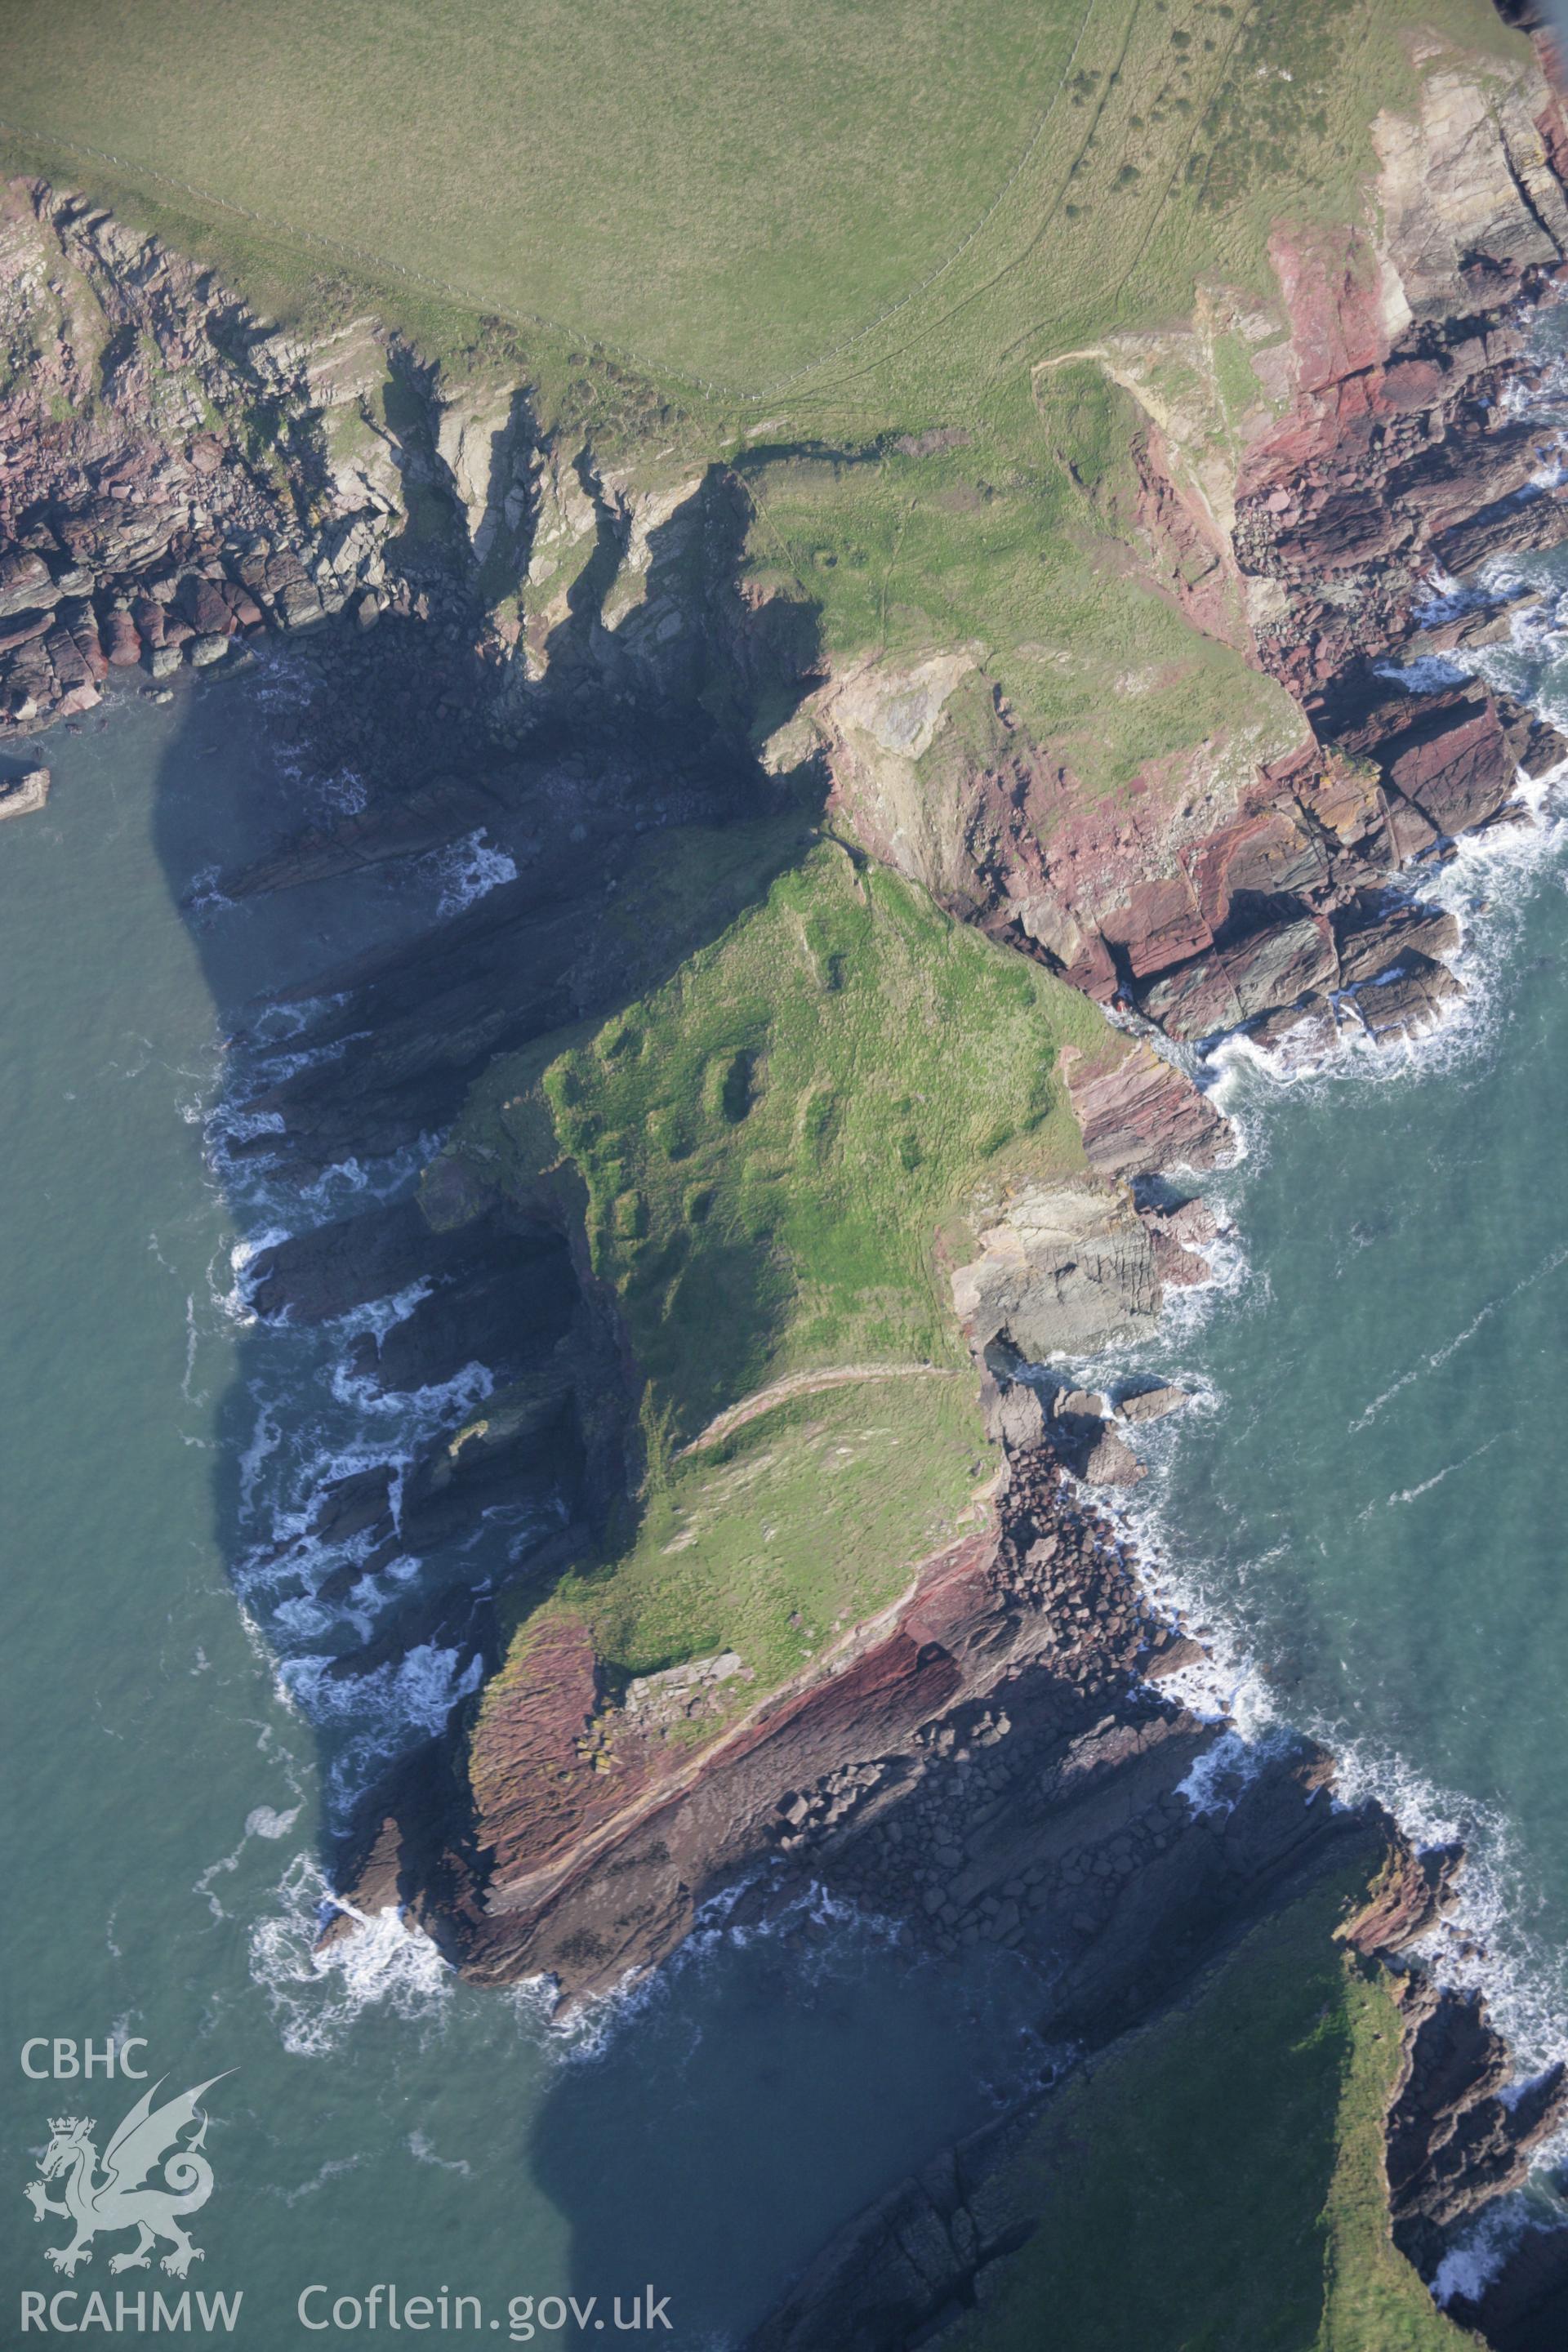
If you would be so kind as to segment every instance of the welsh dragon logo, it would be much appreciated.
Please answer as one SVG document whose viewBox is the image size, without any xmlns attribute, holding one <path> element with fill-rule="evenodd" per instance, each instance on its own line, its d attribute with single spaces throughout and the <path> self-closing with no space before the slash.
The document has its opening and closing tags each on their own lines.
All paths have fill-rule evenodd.
<svg viewBox="0 0 1568 2352">
<path fill-rule="evenodd" d="M 68 2245 L 45 2249 L 49 2263 L 68 2276 L 91 2257 L 91 2240 L 99 2234 L 137 2230 L 137 2244 L 110 2259 L 111 2273 L 148 2265 L 155 2243 L 166 2241 L 172 2250 L 162 2258 L 162 2269 L 180 2278 L 202 2254 L 182 2227 L 182 2220 L 205 2205 L 215 2185 L 212 2166 L 202 2150 L 208 2121 L 203 2114 L 194 2137 L 182 2147 L 178 2136 L 198 2118 L 200 2099 L 220 2074 L 153 2109 L 152 2103 L 164 2078 L 149 2088 L 119 2124 L 104 2152 L 100 2174 L 92 2118 L 74 2116 L 51 2118 L 51 2137 L 36 2179 L 24 2189 L 37 2220 L 55 2215 L 73 2221 L 76 2234 Z M 63 2202 L 48 2198 L 46 2183 L 63 2179 Z M 147 2180 L 155 2168 L 163 2173 L 157 2184 Z"/>
</svg>

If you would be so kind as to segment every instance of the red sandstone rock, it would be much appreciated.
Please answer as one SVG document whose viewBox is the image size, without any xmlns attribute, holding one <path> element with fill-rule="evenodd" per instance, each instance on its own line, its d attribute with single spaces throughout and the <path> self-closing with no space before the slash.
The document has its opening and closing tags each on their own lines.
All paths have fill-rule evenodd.
<svg viewBox="0 0 1568 2352">
<path fill-rule="evenodd" d="M 1327 860 L 1291 805 L 1262 811 L 1213 835 L 1188 854 L 1188 864 L 1199 905 L 1215 934 L 1223 930 L 1230 920 L 1237 899 L 1242 896 L 1265 898 L 1298 893 L 1326 879 Z"/>
<path fill-rule="evenodd" d="M 1375 773 L 1330 753 L 1317 772 L 1297 783 L 1296 793 L 1299 803 L 1313 823 L 1343 843 L 1360 842 L 1383 824 L 1383 812 Z"/>
<path fill-rule="evenodd" d="M 116 667 L 135 667 L 140 662 L 142 648 L 136 627 L 128 610 L 117 607 L 110 610 L 104 619 L 101 630 L 108 663 Z"/>
<path fill-rule="evenodd" d="M 1515 790 L 1515 769 L 1494 704 L 1489 698 L 1436 735 L 1417 735 L 1388 761 L 1388 773 L 1401 794 L 1416 804 L 1441 833 L 1454 835 L 1493 815 Z"/>
<path fill-rule="evenodd" d="M 1152 975 L 1214 946 L 1213 933 L 1201 913 L 1184 873 L 1166 879 L 1136 884 L 1125 903 L 1101 919 L 1100 937 L 1112 947 L 1124 946 L 1130 970 L 1138 979 Z"/>
<path fill-rule="evenodd" d="M 1211 1278 L 1212 1269 L 1204 1258 L 1169 1234 L 1156 1230 L 1152 1234 L 1155 1268 L 1163 1286 L 1178 1288 L 1198 1286 Z"/>
<path fill-rule="evenodd" d="M 1247 1016 L 1235 991 L 1224 958 L 1212 953 L 1163 976 L 1141 998 L 1141 1010 L 1173 1036 L 1184 1042 L 1194 1042 L 1239 1025 Z"/>
<path fill-rule="evenodd" d="M 1250 658 L 1255 651 L 1227 549 L 1212 516 L 1174 480 L 1163 440 L 1157 427 L 1152 426 L 1134 443 L 1133 457 L 1140 486 L 1136 514 L 1138 526 L 1163 558 L 1163 583 L 1191 621 L 1207 635 L 1233 645 Z"/>
<path fill-rule="evenodd" d="M 1330 388 L 1347 394 L 1357 376 L 1375 366 L 1384 356 L 1377 268 L 1370 242 L 1351 226 L 1325 227 L 1313 231 L 1275 234 L 1268 247 L 1289 314 L 1300 389 L 1306 393 Z M 1324 420 L 1331 434 L 1349 404 L 1348 399 Z"/>
<path fill-rule="evenodd" d="M 718 1871 L 759 1849 L 780 1789 L 807 1785 L 851 1749 L 857 1754 L 888 1753 L 969 1685 L 986 1688 L 1001 1670 L 1009 1643 L 975 1639 L 977 1630 L 1005 1622 L 988 1574 L 996 1539 L 994 1530 L 965 1539 L 921 1566 L 913 1593 L 887 1629 L 833 1674 L 794 1694 L 781 1695 L 709 1749 L 699 1769 L 684 1750 L 641 1740 L 617 1723 L 612 1753 L 628 1755 L 626 1769 L 600 1771 L 577 1746 L 593 1702 L 593 1661 L 584 1627 L 563 1623 L 544 1633 L 524 1673 L 493 1691 L 473 1740 L 479 1842 L 494 1850 L 482 1906 L 469 1894 L 464 1943 L 465 1971 L 483 1982 L 546 1969 L 575 1982 L 613 1983 L 625 1969 L 661 1956 L 686 1934 L 694 1906 Z M 614 1878 L 599 1867 L 615 1851 Z"/>
<path fill-rule="evenodd" d="M 87 608 L 69 623 L 69 633 L 72 642 L 94 681 L 100 683 L 108 676 L 109 662 L 100 640 L 97 623 L 90 608 Z"/>
<path fill-rule="evenodd" d="M 1323 993 L 1338 984 L 1338 966 L 1330 926 L 1321 916 L 1303 915 L 1300 919 L 1260 932 L 1225 954 L 1225 970 L 1245 1018 L 1250 1019 L 1313 993 Z"/>
<path fill-rule="evenodd" d="M 164 642 L 164 609 L 163 604 L 151 595 L 142 595 L 136 600 L 132 608 L 132 615 L 139 635 L 146 646 L 155 648 Z"/>
<path fill-rule="evenodd" d="M 236 625 L 234 614 L 218 584 L 196 575 L 182 583 L 179 599 L 180 611 L 197 636 L 227 635 L 232 634 Z"/>
<path fill-rule="evenodd" d="M 1426 957 L 1416 954 L 1405 958 L 1395 976 L 1363 986 L 1355 998 L 1356 1008 L 1370 1032 L 1384 1044 L 1420 1038 L 1436 1026 L 1452 1003 L 1465 992 L 1452 971 Z"/>
<path fill-rule="evenodd" d="M 30 641 L 43 636 L 55 625 L 52 612 L 23 614 L 21 617 L 0 623 L 0 654 L 9 652 Z"/>
<path fill-rule="evenodd" d="M 1208 1168 L 1222 1157 L 1235 1141 L 1228 1124 L 1190 1079 L 1145 1044 L 1128 1044 L 1109 1062 L 1089 1064 L 1073 1048 L 1063 1055 L 1063 1068 L 1074 1113 L 1079 1123 L 1089 1165 L 1099 1172 L 1121 1178 L 1178 1167 Z"/>
<path fill-rule="evenodd" d="M 1415 410 L 1428 408 L 1440 397 L 1444 384 L 1444 371 L 1437 363 L 1428 360 L 1414 358 L 1393 362 L 1384 373 L 1382 389 L 1384 399 L 1398 410 Z"/>
<path fill-rule="evenodd" d="M 14 549 L 0 555 L 0 620 L 56 601 L 56 590 L 47 566 L 36 552 Z"/>
</svg>

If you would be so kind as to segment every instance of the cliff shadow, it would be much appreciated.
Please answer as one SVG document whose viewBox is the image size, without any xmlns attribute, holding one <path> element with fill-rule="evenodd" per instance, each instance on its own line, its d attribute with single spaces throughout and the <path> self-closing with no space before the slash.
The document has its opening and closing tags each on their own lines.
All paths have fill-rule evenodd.
<svg viewBox="0 0 1568 2352">
<path fill-rule="evenodd" d="M 328 1885 L 398 1768 L 438 1783 L 465 1702 L 495 1656 L 497 1599 L 520 1579 L 553 1574 L 564 1535 L 593 1506 L 590 1448 L 552 1377 L 572 1343 L 576 1291 L 560 1237 L 492 1202 L 453 1234 L 434 1234 L 412 1199 L 419 1168 L 490 1056 L 656 985 L 798 858 L 813 836 L 815 779 L 776 786 L 722 715 L 748 688 L 731 672 L 731 703 L 693 700 L 714 678 L 705 656 L 642 699 L 632 666 L 607 720 L 563 687 L 519 744 L 497 740 L 475 659 L 438 626 L 395 613 L 366 632 L 342 623 L 267 653 L 241 674 L 181 683 L 191 700 L 160 790 L 156 838 L 171 890 L 183 907 L 230 1051 L 208 1146 L 241 1237 L 235 1303 L 246 1312 L 212 1475 L 215 1525 L 236 1586 L 319 1750 L 321 1868 Z M 516 2157 L 568 2215 L 589 2290 L 670 2292 L 716 2327 L 760 2312 L 814 2244 L 909 2159 L 980 2117 L 1001 2006 L 853 1931 L 826 1955 L 819 1921 L 710 1955 L 701 1935 L 595 2062 L 573 2066 Z M 616 948 L 598 921 L 614 881 L 675 832 L 727 859 L 723 886 Z M 374 832 L 436 777 L 488 795 L 487 823 L 384 849 Z M 202 756 L 237 729 L 265 743 L 268 788 L 237 804 L 203 784 Z M 457 1435 L 533 1384 L 535 1405 L 469 1483 L 440 1479 Z M 1024 2038 L 1024 1978 L 1005 1967 Z M 269 866 L 273 887 L 222 887 Z M 665 593 L 656 546 L 648 595 Z"/>
<path fill-rule="evenodd" d="M 577 672 L 545 681 L 521 730 L 507 714 L 496 666 L 476 644 L 468 589 L 433 567 L 426 586 L 367 629 L 348 617 L 179 687 L 191 704 L 159 793 L 156 845 L 197 950 L 230 1051 L 207 1146 L 241 1235 L 234 1303 L 247 1314 L 214 1474 L 214 1509 L 224 1558 L 321 1751 L 323 1875 L 335 1884 L 341 1848 L 387 1769 L 418 1750 L 436 1766 L 455 1710 L 496 1660 L 496 1600 L 518 1577 L 546 1580 L 562 1564 L 563 1531 L 595 1522 L 624 1467 L 614 1439 L 616 1365 L 591 1340 L 565 1236 L 497 1197 L 468 1203 L 450 1231 L 435 1234 L 414 1197 L 418 1179 L 479 1073 L 497 1056 L 655 987 L 801 856 L 811 836 L 816 782 L 765 777 L 734 719 L 747 691 L 738 675 L 727 701 L 706 692 L 728 655 L 605 652 L 598 611 L 584 612 L 609 681 L 589 696 Z M 698 635 L 744 521 L 731 494 L 706 478 L 693 501 L 649 537 L 644 606 L 677 600 Z M 237 807 L 192 786 L 204 742 L 236 727 L 266 745 L 267 788 Z M 664 894 L 658 922 L 635 919 L 636 891 L 672 833 L 710 887 Z"/>
</svg>

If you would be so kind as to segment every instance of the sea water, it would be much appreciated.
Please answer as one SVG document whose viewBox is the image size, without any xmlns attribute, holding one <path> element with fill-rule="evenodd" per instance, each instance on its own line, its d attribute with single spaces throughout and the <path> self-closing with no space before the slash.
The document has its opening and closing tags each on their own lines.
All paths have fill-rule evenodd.
<svg viewBox="0 0 1568 2352">
<path fill-rule="evenodd" d="M 313 1502 L 330 1479 L 381 1462 L 397 1480 L 444 1412 L 484 1397 L 488 1368 L 462 1367 L 445 1395 L 380 1396 L 351 1367 L 354 1339 L 410 1311 L 418 1286 L 316 1330 L 257 1323 L 247 1270 L 267 1241 L 406 1189 L 436 1139 L 298 1181 L 266 1159 L 273 1121 L 246 1103 L 307 1053 L 308 996 L 355 952 L 455 916 L 513 871 L 508 844 L 486 833 L 360 878 L 231 906 L 217 877 L 296 824 L 362 805 L 363 778 L 316 774 L 300 750 L 300 683 L 286 661 L 115 710 L 46 744 L 57 781 L 46 812 L 0 827 L 0 1533 L 7 1570 L 0 1661 L 12 1769 L 1 1964 L 10 2085 L 0 2167 L 5 2326 L 19 2292 L 142 2290 L 243 2293 L 241 2341 L 303 2344 L 300 2294 L 478 2296 L 484 2332 L 507 2341 L 527 2300 L 663 2298 L 677 2344 L 734 2341 L 834 2227 L 1049 2064 L 1028 2033 L 1039 1990 L 1012 1956 L 916 1964 L 892 1927 L 814 1904 L 768 1935 L 731 1930 L 721 1906 L 652 1981 L 558 2027 L 545 1989 L 469 1990 L 390 1913 L 318 1951 L 330 1836 L 385 1759 L 437 1728 L 479 1670 L 460 1633 L 410 1642 L 363 1676 L 331 1666 L 409 1607 L 500 1572 L 552 1507 L 548 1495 L 434 1558 L 396 1557 L 372 1574 L 310 1536 Z M 1567 1276 L 1568 832 L 1560 785 L 1547 786 L 1535 826 L 1471 845 L 1423 883 L 1465 921 L 1464 1006 L 1434 1039 L 1300 1073 L 1232 1045 L 1205 1068 L 1247 1148 L 1208 1188 L 1229 1222 L 1212 1286 L 1177 1296 L 1158 1340 L 1116 1367 L 1180 1378 L 1194 1402 L 1138 1435 L 1152 1472 L 1128 1506 L 1152 1572 L 1216 1649 L 1190 1695 L 1238 1724 L 1194 1799 L 1218 1805 L 1274 1726 L 1305 1725 L 1340 1755 L 1342 1790 L 1383 1794 L 1422 1838 L 1464 1837 L 1473 1858 L 1437 1965 L 1487 1986 L 1527 2065 L 1568 2044 L 1568 1801 L 1560 1763 L 1568 1654 L 1568 1475 L 1562 1367 Z M 130 2238 L 105 2237 L 68 2286 L 46 2260 L 70 2226 L 22 2202 L 54 2116 L 91 2115 L 100 2153 L 142 2083 L 47 2070 L 126 2037 L 169 2095 L 205 2081 L 214 2193 L 189 2226 L 204 2254 L 186 2279 L 107 2268 Z M 1568 719 L 1566 565 L 1535 557 L 1496 576 L 1535 580 L 1542 601 L 1485 660 L 1490 676 Z"/>
<path fill-rule="evenodd" d="M 1194 1678 L 1192 1696 L 1231 1711 L 1242 1732 L 1229 1760 L 1245 1770 L 1245 1745 L 1288 1723 L 1310 1728 L 1337 1755 L 1342 1794 L 1382 1796 L 1420 1843 L 1463 1842 L 1468 1856 L 1456 1911 L 1431 1952 L 1447 1980 L 1484 1987 L 1525 2068 L 1568 2055 L 1568 1785 L 1561 1764 L 1568 1672 L 1568 1465 L 1562 1391 L 1568 1290 L 1568 772 L 1526 789 L 1534 824 L 1467 840 L 1447 865 L 1409 877 L 1422 896 L 1460 915 L 1465 1001 L 1434 1034 L 1410 1046 L 1351 1048 L 1310 1069 L 1227 1041 L 1200 1068 L 1242 1139 L 1240 1162 L 1205 1188 L 1226 1222 L 1212 1285 L 1178 1301 L 1157 1342 L 1128 1364 L 1181 1381 L 1193 1398 L 1184 1413 L 1140 1434 L 1152 1475 L 1125 1507 L 1167 1596 L 1215 1646 L 1215 1664 Z M 1552 555 L 1497 562 L 1484 577 L 1493 588 L 1531 584 L 1541 598 L 1473 667 L 1568 725 L 1568 561 Z M 1453 679 L 1453 665 L 1417 664 L 1406 676 L 1413 696 Z"/>
<path fill-rule="evenodd" d="M 84 2319 L 89 2295 L 163 2292 L 243 2293 L 237 2340 L 271 2347 L 313 2340 L 295 2315 L 302 2290 L 479 2297 L 484 2334 L 509 2341 L 513 2300 L 668 2301 L 646 2334 L 687 2346 L 737 2337 L 839 2221 L 1040 2072 L 1027 2022 L 1040 2004 L 1022 1963 L 998 1954 L 987 1973 L 915 1962 L 888 1927 L 817 1912 L 768 1935 L 731 1932 L 721 1911 L 650 1986 L 558 2029 L 542 1990 L 471 1990 L 389 1915 L 318 1955 L 326 1831 L 385 1755 L 435 1727 L 477 1669 L 468 1653 L 427 1643 L 361 1679 L 332 1680 L 325 1665 L 421 1587 L 473 1572 L 468 1558 L 400 1564 L 330 1607 L 312 1600 L 310 1570 L 276 1576 L 262 1536 L 287 1537 L 326 1475 L 413 1446 L 430 1399 L 367 1401 L 343 1383 L 354 1328 L 273 1332 L 249 1317 L 245 1267 L 264 1238 L 406 1184 L 416 1162 L 330 1170 L 305 1192 L 237 1151 L 247 1083 L 290 1049 L 298 1009 L 269 1009 L 268 987 L 455 909 L 506 876 L 505 847 L 478 839 L 373 879 L 229 907 L 215 877 L 297 819 L 354 804 L 354 777 L 313 777 L 294 754 L 287 667 L 117 707 L 105 723 L 47 739 L 55 783 L 46 812 L 0 826 L 0 1538 L 6 1570 L 0 1660 L 9 1769 L 1 1948 L 7 2091 L 0 2162 L 0 2336 L 16 2341 L 19 2293 L 77 2293 L 62 2319 Z M 221 2075 L 204 2101 L 216 2188 L 187 2226 L 202 2254 L 186 2277 L 108 2268 L 132 2239 L 103 2235 L 71 2280 L 47 2263 L 72 2226 L 23 2202 L 56 2116 L 90 2116 L 99 2154 L 144 2084 L 103 2069 L 111 2038 L 171 2095 Z"/>
</svg>

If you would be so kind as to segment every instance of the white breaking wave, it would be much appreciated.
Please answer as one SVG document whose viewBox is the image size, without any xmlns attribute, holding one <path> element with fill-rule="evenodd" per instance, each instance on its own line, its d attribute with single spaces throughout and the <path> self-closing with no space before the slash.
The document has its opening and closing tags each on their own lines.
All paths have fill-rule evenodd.
<svg viewBox="0 0 1568 2352">
<path fill-rule="evenodd" d="M 312 1654 L 283 1659 L 275 1669 L 279 1696 L 318 1727 L 328 1726 L 344 1734 L 332 1755 L 325 1777 L 330 1805 L 342 1824 L 375 1771 L 421 1737 L 429 1738 L 441 1730 L 456 1705 L 478 1688 L 483 1673 L 479 1653 L 426 1642 L 368 1672 L 333 1674 L 331 1655 Z"/>
<path fill-rule="evenodd" d="M 742 1920 L 734 1916 L 744 1898 L 763 1882 L 773 1865 L 765 1863 L 711 1896 L 698 1909 L 687 1937 L 656 1969 L 628 1971 L 616 1985 L 562 2012 L 556 1981 L 545 1976 L 522 1979 L 509 1990 L 519 2025 L 540 2049 L 561 2063 L 596 2061 L 626 2032 L 656 2011 L 668 2008 L 684 1979 L 728 1955 L 793 1936 L 805 1925 L 816 1931 L 809 1952 L 796 1951 L 794 1960 L 805 1985 L 826 1985 L 863 1966 L 868 1955 L 905 1944 L 902 1923 L 850 1906 L 815 1881 L 763 1917 Z M 924 1965 L 923 1957 L 909 1952 L 910 1966 Z"/>
<path fill-rule="evenodd" d="M 455 1982 L 454 1974 L 433 1943 L 390 1907 L 371 1916 L 353 1910 L 333 1895 L 312 1855 L 302 1853 L 293 1858 L 276 1889 L 276 1910 L 254 1924 L 249 1939 L 250 1975 L 268 2000 L 285 2049 L 296 2056 L 325 2056 L 336 2050 L 366 2008 L 388 2007 L 405 2021 L 438 2024 Z M 318 1949 L 321 1927 L 335 1911 L 346 1911 L 355 1926 Z"/>
<path fill-rule="evenodd" d="M 1561 2214 L 1542 2212 L 1536 2200 L 1520 2192 L 1485 2207 L 1441 2262 L 1431 2283 L 1434 2298 L 1443 2307 L 1460 2298 L 1478 2302 L 1485 2289 L 1530 2232 L 1561 2221 Z"/>
<path fill-rule="evenodd" d="M 1336 1757 L 1336 1795 L 1346 1805 L 1376 1797 L 1420 1848 L 1461 1842 L 1468 1852 L 1455 1907 L 1428 1940 L 1425 1954 L 1441 1982 L 1482 1990 L 1524 2076 L 1568 2054 L 1563 1976 L 1556 1955 L 1529 1933 L 1529 1877 L 1503 1812 L 1433 1784 L 1395 1750 L 1289 1703 L 1258 1660 L 1244 1593 L 1211 1564 L 1175 1560 L 1163 1522 L 1160 1472 L 1194 1415 L 1227 1409 L 1226 1399 L 1200 1391 L 1183 1413 L 1139 1430 L 1140 1447 L 1155 1475 L 1108 1507 L 1138 1549 L 1143 1581 L 1159 1611 L 1205 1641 L 1210 1657 L 1161 1685 L 1203 1717 L 1226 1718 L 1231 1727 L 1189 1773 L 1186 1790 L 1198 1810 L 1226 1811 L 1271 1745 L 1294 1729 L 1315 1739 Z M 1240 1161 L 1202 1181 L 1205 1198 L 1228 1216 L 1212 1286 L 1170 1297 L 1160 1337 L 1116 1358 L 1116 1368 L 1195 1383 L 1180 1361 L 1183 1344 L 1214 1313 L 1265 1313 L 1268 1282 L 1251 1265 L 1239 1230 L 1248 1177 L 1269 1160 L 1271 1111 L 1286 1094 L 1312 1101 L 1345 1086 L 1398 1087 L 1453 1076 L 1476 1065 L 1494 1045 L 1517 979 L 1511 969 L 1525 906 L 1545 879 L 1568 877 L 1568 768 L 1521 785 L 1532 822 L 1463 838 L 1447 863 L 1409 880 L 1423 903 L 1455 912 L 1462 927 L 1456 968 L 1467 992 L 1425 1037 L 1390 1048 L 1347 1024 L 1330 1056 L 1307 1063 L 1240 1036 L 1226 1038 L 1194 1065 L 1200 1081 L 1242 1133 Z M 1525 662 L 1568 654 L 1568 587 L 1512 617 L 1510 645 L 1438 664 L 1443 676 L 1412 664 L 1402 678 L 1414 691 L 1472 673 L 1521 696 Z M 1567 1247 L 1551 1250 L 1518 1283 L 1361 1409 L 1347 1433 L 1369 1429 L 1394 1397 L 1463 1349 L 1503 1306 L 1568 1263 Z M 1435 583 L 1457 612 L 1517 585 L 1518 564 L 1498 558 L 1480 589 Z M 1488 1452 L 1491 1440 L 1416 1486 L 1394 1491 L 1384 1508 L 1409 1504 Z M 1568 661 L 1562 686 L 1532 698 L 1547 719 L 1568 729 Z M 1111 1376 L 1103 1359 L 1074 1367 L 1084 1385 L 1101 1386 Z M 1474 2260 L 1452 2273 L 1474 2281 Z"/>
<path fill-rule="evenodd" d="M 487 840 L 485 828 L 481 828 L 435 854 L 433 862 L 440 887 L 437 911 L 444 919 L 455 916 L 500 885 L 516 879 L 518 868 L 510 855 Z"/>
</svg>

